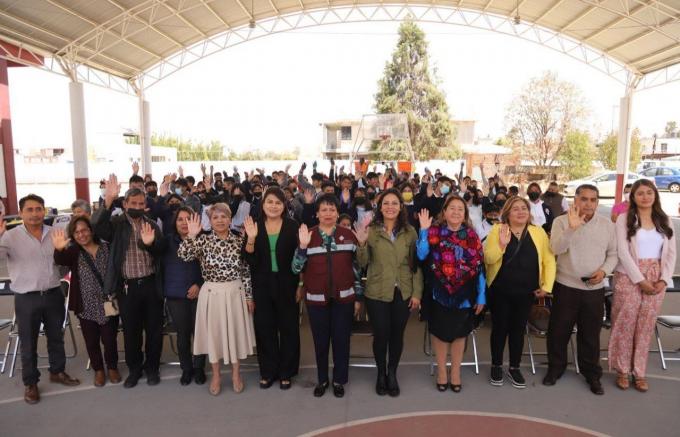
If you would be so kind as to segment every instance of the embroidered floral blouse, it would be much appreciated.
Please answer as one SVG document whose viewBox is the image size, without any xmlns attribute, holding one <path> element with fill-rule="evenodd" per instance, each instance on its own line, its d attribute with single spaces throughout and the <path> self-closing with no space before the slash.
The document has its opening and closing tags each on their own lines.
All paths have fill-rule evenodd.
<svg viewBox="0 0 680 437">
<path fill-rule="evenodd" d="M 178 250 L 178 256 L 183 260 L 188 262 L 197 259 L 200 263 L 203 279 L 207 282 L 224 282 L 236 280 L 242 280 L 247 299 L 252 299 L 252 284 L 249 266 L 242 257 L 241 250 L 243 243 L 243 237 L 231 231 L 225 240 L 221 239 L 213 232 L 205 234 L 201 234 L 195 238 L 188 238 L 182 241 Z"/>
</svg>

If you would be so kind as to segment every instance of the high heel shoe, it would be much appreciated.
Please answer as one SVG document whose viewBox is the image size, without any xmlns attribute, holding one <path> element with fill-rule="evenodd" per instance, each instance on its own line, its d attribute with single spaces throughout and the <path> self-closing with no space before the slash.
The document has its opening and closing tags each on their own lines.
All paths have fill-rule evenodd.
<svg viewBox="0 0 680 437">
<path fill-rule="evenodd" d="M 450 383 L 449 386 L 453 392 L 458 393 L 462 390 L 462 384 L 454 384 Z"/>
<path fill-rule="evenodd" d="M 448 383 L 440 383 L 436 382 L 436 387 L 439 392 L 445 392 L 448 388 Z"/>
<path fill-rule="evenodd" d="M 234 392 L 238 394 L 244 391 L 245 385 L 243 381 L 239 378 L 238 382 L 233 380 L 232 381 Z"/>
<path fill-rule="evenodd" d="M 221 380 L 219 380 L 217 386 L 214 385 L 214 379 L 210 384 L 209 391 L 211 395 L 216 396 L 220 394 L 222 386 L 221 385 Z"/>
</svg>

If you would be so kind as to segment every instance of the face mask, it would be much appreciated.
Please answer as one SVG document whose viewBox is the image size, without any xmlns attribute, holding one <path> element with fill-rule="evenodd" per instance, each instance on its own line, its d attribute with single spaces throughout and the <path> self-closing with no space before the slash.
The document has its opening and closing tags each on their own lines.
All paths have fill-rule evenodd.
<svg viewBox="0 0 680 437">
<path fill-rule="evenodd" d="M 502 199 L 504 200 L 497 200 L 495 203 L 500 207 L 498 208 L 502 209 L 506 202 L 506 200 Z"/>
<path fill-rule="evenodd" d="M 488 224 L 492 225 L 496 223 L 498 219 L 488 218 L 486 220 Z"/>
<path fill-rule="evenodd" d="M 234 201 L 239 202 L 243 199 L 243 195 L 239 194 L 237 194 L 232 197 Z"/>
<path fill-rule="evenodd" d="M 407 202 L 411 202 L 413 199 L 413 193 L 411 192 L 403 192 L 402 195 L 404 201 Z"/>
<path fill-rule="evenodd" d="M 448 194 L 450 191 L 450 187 L 447 185 L 442 185 L 440 189 L 441 193 L 444 195 Z"/>
<path fill-rule="evenodd" d="M 147 195 L 152 198 L 156 198 L 157 196 L 157 191 L 150 191 L 146 193 L 148 194 Z"/>
<path fill-rule="evenodd" d="M 102 188 L 100 189 L 101 197 L 104 198 L 106 194 L 106 189 L 104 188 Z"/>
<path fill-rule="evenodd" d="M 142 217 L 144 214 L 144 210 L 142 209 L 138 209 L 128 208 L 126 212 L 131 218 L 136 219 Z"/>
<path fill-rule="evenodd" d="M 375 198 L 376 194 L 375 192 L 368 192 L 367 195 L 369 200 L 373 200 Z"/>
<path fill-rule="evenodd" d="M 531 201 L 535 201 L 539 199 L 540 193 L 533 191 L 528 193 L 528 196 Z"/>
<path fill-rule="evenodd" d="M 175 188 L 175 194 L 179 195 L 180 197 L 182 194 L 182 189 L 178 187 L 179 188 Z"/>
<path fill-rule="evenodd" d="M 257 192 L 253 193 L 253 196 L 256 198 L 260 198 L 262 195 L 262 193 L 260 192 Z"/>
<path fill-rule="evenodd" d="M 476 196 L 472 198 L 472 204 L 476 206 L 478 206 L 482 204 L 481 199 L 480 199 Z"/>
<path fill-rule="evenodd" d="M 175 211 L 179 209 L 181 205 L 179 204 L 171 204 L 170 203 L 169 208 L 171 211 Z"/>
</svg>

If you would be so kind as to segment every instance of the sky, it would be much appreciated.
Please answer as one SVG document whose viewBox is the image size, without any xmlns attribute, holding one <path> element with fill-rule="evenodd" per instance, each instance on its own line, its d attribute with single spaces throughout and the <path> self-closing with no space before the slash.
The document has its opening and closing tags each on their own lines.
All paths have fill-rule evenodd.
<svg viewBox="0 0 680 437">
<path fill-rule="evenodd" d="M 372 113 L 377 83 L 396 45 L 398 23 L 356 23 L 325 26 L 273 35 L 233 47 L 206 58 L 168 77 L 147 90 L 146 96 L 150 103 L 152 132 L 169 134 L 199 141 L 217 140 L 234 149 L 284 150 L 317 148 L 321 145 L 322 122 L 344 119 L 360 119 L 362 115 Z M 595 139 L 617 127 L 619 99 L 624 95 L 624 86 L 591 67 L 548 48 L 513 37 L 465 27 L 437 24 L 421 24 L 429 43 L 430 64 L 447 98 L 451 116 L 456 119 L 476 120 L 476 136 L 498 138 L 508 130 L 505 120 L 507 106 L 528 80 L 548 70 L 556 71 L 560 79 L 574 82 L 585 96 L 590 112 L 588 125 Z M 12 68 L 10 72 L 10 97 L 15 148 L 70 147 L 71 138 L 67 78 L 32 68 Z M 88 144 L 92 146 L 120 143 L 123 130 L 138 128 L 138 100 L 134 97 L 86 84 L 85 101 Z M 680 121 L 680 81 L 635 94 L 632 124 L 646 136 L 662 132 L 667 120 Z"/>
</svg>

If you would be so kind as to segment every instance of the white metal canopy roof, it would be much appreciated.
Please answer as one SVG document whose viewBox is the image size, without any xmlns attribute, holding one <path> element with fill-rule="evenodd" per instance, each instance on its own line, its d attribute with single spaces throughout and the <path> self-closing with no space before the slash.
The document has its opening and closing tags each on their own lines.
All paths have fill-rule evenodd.
<svg viewBox="0 0 680 437">
<path fill-rule="evenodd" d="M 0 43 L 0 56 L 16 62 L 38 65 L 38 55 L 46 58 L 45 63 L 54 62 L 75 79 L 103 84 L 115 88 L 149 86 L 171 73 L 210 54 L 257 37 L 297 28 L 344 22 L 402 20 L 409 15 L 418 21 L 447 23 L 477 27 L 532 40 L 579 59 L 624 82 L 631 79 L 616 77 L 622 72 L 639 78 L 666 70 L 661 82 L 680 79 L 680 0 L 421 0 L 398 2 L 377 2 L 373 0 L 0 0 L 0 39 L 19 47 L 21 52 L 9 50 Z"/>
</svg>

